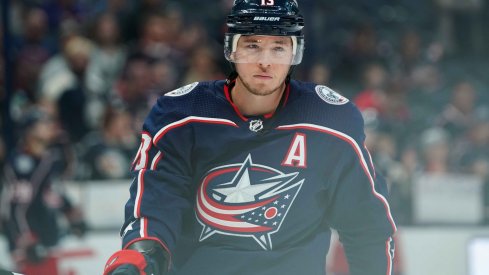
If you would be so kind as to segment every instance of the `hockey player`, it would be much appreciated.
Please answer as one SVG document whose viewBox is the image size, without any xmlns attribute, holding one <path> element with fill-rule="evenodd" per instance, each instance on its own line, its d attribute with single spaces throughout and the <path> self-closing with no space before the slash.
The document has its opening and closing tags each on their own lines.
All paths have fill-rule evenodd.
<svg viewBox="0 0 489 275">
<path fill-rule="evenodd" d="M 131 196 L 125 207 L 126 220 L 121 230 L 123 249 L 117 252 L 107 261 L 104 274 L 193 274 L 255 274 L 325 274 L 325 264 L 332 228 L 336 229 L 345 248 L 351 274 L 391 274 L 394 249 L 391 236 L 396 230 L 386 197 L 386 184 L 376 172 L 364 143 L 363 120 L 358 110 L 349 100 L 325 86 L 291 80 L 292 67 L 301 62 L 304 48 L 303 23 L 296 0 L 236 0 L 227 21 L 224 50 L 225 56 L 232 64 L 233 70 L 227 80 L 193 83 L 162 96 L 152 109 L 143 126 L 141 146 L 134 163 L 134 179 L 130 188 Z"/>
<path fill-rule="evenodd" d="M 73 204 L 61 186 L 61 182 L 69 169 L 69 160 L 71 156 L 68 145 L 61 140 L 54 123 L 48 114 L 38 109 L 28 109 L 20 122 L 20 130 L 18 142 L 10 154 L 4 167 L 4 175 L 0 180 L 4 188 L 0 200 L 0 219 L 2 228 L 8 242 L 9 251 L 18 271 L 28 274 L 41 274 L 46 268 L 51 266 L 51 257 L 50 253 L 57 245 L 63 235 L 69 231 L 79 237 L 83 236 L 87 228 L 80 208 Z"/>
</svg>

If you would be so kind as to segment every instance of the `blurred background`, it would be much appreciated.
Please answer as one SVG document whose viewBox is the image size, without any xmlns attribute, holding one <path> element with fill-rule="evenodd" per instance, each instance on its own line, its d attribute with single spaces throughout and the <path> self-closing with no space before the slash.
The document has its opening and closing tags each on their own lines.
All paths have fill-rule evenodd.
<svg viewBox="0 0 489 275">
<path fill-rule="evenodd" d="M 232 5 L 232 0 L 199 1 L 194 0 L 2 0 L 0 30 L 0 105 L 1 109 L 0 148 L 0 215 L 2 219 L 0 245 L 0 269 L 18 269 L 20 265 L 27 274 L 101 274 L 105 261 L 120 245 L 118 232 L 123 220 L 123 205 L 128 197 L 129 167 L 138 148 L 142 122 L 157 97 L 193 81 L 223 79 L 230 71 L 223 54 L 223 35 L 225 31 L 225 17 Z M 388 178 L 391 208 L 398 225 L 395 274 L 472 274 L 488 274 L 489 240 L 489 37 L 489 2 L 484 0 L 298 0 L 306 23 L 306 50 L 303 62 L 296 69 L 295 78 L 327 85 L 351 99 L 364 114 L 367 137 L 366 143 L 377 169 Z M 334 242 L 328 261 L 329 274 L 346 274 L 340 245 Z M 34 235 L 32 227 L 50 228 Z M 40 216 L 49 218 L 30 222 Z"/>
</svg>

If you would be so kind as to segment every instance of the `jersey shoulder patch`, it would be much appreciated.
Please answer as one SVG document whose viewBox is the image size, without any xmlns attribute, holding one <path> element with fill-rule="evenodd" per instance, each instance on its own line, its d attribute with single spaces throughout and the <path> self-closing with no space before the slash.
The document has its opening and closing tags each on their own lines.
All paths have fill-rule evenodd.
<svg viewBox="0 0 489 275">
<path fill-rule="evenodd" d="M 195 82 L 190 84 L 189 84 L 174 90 L 165 94 L 164 96 L 175 97 L 181 96 L 190 93 L 193 89 L 194 91 L 195 87 L 199 84 L 199 82 Z"/>
<path fill-rule="evenodd" d="M 326 86 L 322 85 L 316 85 L 315 90 L 318 95 L 321 99 L 327 103 L 334 105 L 341 105 L 345 104 L 349 102 L 349 101 L 350 100 L 343 96 Z"/>
</svg>

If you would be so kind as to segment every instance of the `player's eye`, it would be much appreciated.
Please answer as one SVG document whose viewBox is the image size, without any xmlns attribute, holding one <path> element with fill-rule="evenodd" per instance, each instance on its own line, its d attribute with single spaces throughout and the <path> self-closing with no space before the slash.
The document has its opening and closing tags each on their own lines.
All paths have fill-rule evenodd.
<svg viewBox="0 0 489 275">
<path fill-rule="evenodd" d="M 251 49 L 257 49 L 260 47 L 256 44 L 249 43 L 251 44 L 247 44 L 246 47 L 246 48 Z"/>
<path fill-rule="evenodd" d="M 285 52 L 285 48 L 280 46 L 276 46 L 278 47 L 274 47 L 273 50 L 276 52 Z"/>
</svg>

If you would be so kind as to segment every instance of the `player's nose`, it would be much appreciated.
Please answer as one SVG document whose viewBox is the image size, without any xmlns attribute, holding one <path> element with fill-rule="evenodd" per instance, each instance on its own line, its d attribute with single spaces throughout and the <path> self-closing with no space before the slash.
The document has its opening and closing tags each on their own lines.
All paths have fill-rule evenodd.
<svg viewBox="0 0 489 275">
<path fill-rule="evenodd" d="M 273 59 L 270 54 L 268 54 L 264 52 L 262 52 L 259 57 L 258 62 L 259 66 L 265 69 L 269 67 L 270 67 L 273 62 Z"/>
<path fill-rule="evenodd" d="M 268 59 L 270 58 L 262 58 L 264 59 L 260 59 L 258 63 L 261 69 L 263 70 L 267 70 L 272 64 L 272 62 Z"/>
<path fill-rule="evenodd" d="M 264 72 L 268 70 L 268 68 L 272 65 L 269 63 L 264 63 L 260 62 L 259 65 L 260 69 Z"/>
</svg>

